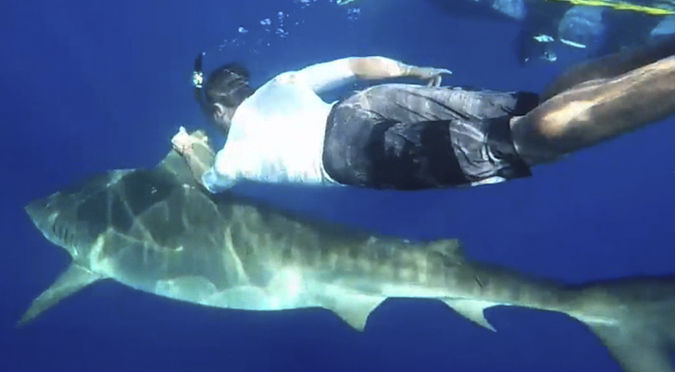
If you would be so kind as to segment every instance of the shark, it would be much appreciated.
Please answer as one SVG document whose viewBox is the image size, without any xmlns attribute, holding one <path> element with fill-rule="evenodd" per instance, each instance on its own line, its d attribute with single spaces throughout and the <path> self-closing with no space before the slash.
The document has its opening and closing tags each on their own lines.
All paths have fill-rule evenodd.
<svg viewBox="0 0 675 372">
<path fill-rule="evenodd" d="M 172 151 L 155 168 L 113 170 L 29 204 L 24 208 L 34 224 L 48 241 L 65 249 L 72 258 L 71 264 L 48 289 L 35 298 L 17 324 L 24 325 L 55 304 L 92 283 L 111 279 L 137 290 L 205 306 L 256 311 L 277 311 L 316 307 L 330 310 L 356 330 L 363 330 L 372 311 L 388 298 L 397 297 L 438 299 L 478 326 L 495 331 L 484 315 L 484 310 L 494 306 L 517 306 L 564 313 L 586 325 L 602 342 L 626 371 L 673 371 L 672 356 L 675 344 L 675 278 L 670 276 L 624 278 L 571 286 L 544 279 L 532 278 L 512 270 L 469 260 L 457 239 L 416 241 L 373 233 L 332 223 L 306 219 L 229 193 L 217 195 L 210 194 L 197 184 L 182 158 Z"/>
</svg>

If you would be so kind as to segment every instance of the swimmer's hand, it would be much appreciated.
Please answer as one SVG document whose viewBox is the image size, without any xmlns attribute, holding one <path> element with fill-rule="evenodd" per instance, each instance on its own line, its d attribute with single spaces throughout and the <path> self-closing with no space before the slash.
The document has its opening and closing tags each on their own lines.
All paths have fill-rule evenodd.
<svg viewBox="0 0 675 372">
<path fill-rule="evenodd" d="M 178 132 L 172 137 L 171 142 L 174 150 L 182 156 L 188 155 L 193 152 L 192 145 L 200 143 L 206 143 L 206 137 L 200 132 L 195 132 L 191 134 L 188 134 L 185 128 L 181 126 Z"/>
<path fill-rule="evenodd" d="M 425 67 L 413 66 L 409 66 L 406 75 L 414 77 L 426 82 L 427 86 L 432 87 L 439 87 L 442 82 L 442 76 L 444 75 L 448 76 L 452 75 L 452 71 L 443 68 Z"/>
<path fill-rule="evenodd" d="M 215 155 L 209 143 L 208 138 L 202 131 L 196 131 L 190 134 L 181 126 L 177 134 L 173 136 L 171 141 L 174 150 L 183 157 L 190 169 L 196 181 L 201 185 L 201 178 L 204 172 L 212 166 L 214 162 Z"/>
</svg>

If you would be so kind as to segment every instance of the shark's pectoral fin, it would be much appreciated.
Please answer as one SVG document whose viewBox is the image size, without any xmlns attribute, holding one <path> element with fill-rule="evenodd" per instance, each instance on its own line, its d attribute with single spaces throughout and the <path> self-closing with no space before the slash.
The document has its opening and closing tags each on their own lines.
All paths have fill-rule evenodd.
<svg viewBox="0 0 675 372">
<path fill-rule="evenodd" d="M 73 263 L 66 271 L 62 273 L 54 283 L 34 300 L 29 308 L 24 314 L 17 324 L 17 326 L 23 325 L 32 320 L 42 312 L 56 304 L 61 300 L 74 293 L 86 286 L 102 278 L 101 276 Z"/>
<path fill-rule="evenodd" d="M 465 299 L 442 299 L 450 307 L 463 316 L 479 325 L 488 329 L 496 333 L 496 330 L 487 320 L 484 315 L 484 310 L 495 305 L 495 303 L 485 301 Z"/>
<path fill-rule="evenodd" d="M 359 331 L 363 331 L 370 313 L 386 298 L 382 297 L 359 294 L 350 294 L 332 298 L 328 301 L 322 301 L 324 307 L 331 310 L 352 327 Z"/>
</svg>

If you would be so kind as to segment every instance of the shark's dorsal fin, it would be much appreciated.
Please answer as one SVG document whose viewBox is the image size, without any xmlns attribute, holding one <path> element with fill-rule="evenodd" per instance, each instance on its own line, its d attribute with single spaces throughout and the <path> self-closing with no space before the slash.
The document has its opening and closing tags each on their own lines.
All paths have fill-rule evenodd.
<svg viewBox="0 0 675 372">
<path fill-rule="evenodd" d="M 447 299 L 443 299 L 444 302 L 458 313 L 477 324 L 490 330 L 496 333 L 496 330 L 487 320 L 484 315 L 484 309 L 497 305 L 494 302 L 466 299 Z"/>
<path fill-rule="evenodd" d="M 447 258 L 462 258 L 463 254 L 460 242 L 458 239 L 441 239 L 428 242 L 427 245 L 429 250 L 437 253 Z"/>
<path fill-rule="evenodd" d="M 157 165 L 156 169 L 165 171 L 176 177 L 179 182 L 189 185 L 196 185 L 196 183 L 193 175 L 185 160 L 174 150 L 170 150 L 163 160 Z M 211 153 L 210 157 L 212 161 L 214 151 L 209 139 L 204 131 L 202 129 L 193 131 L 190 135 L 195 139 L 202 140 L 197 144 L 193 146 L 193 151 L 204 154 Z"/>
<path fill-rule="evenodd" d="M 159 164 L 157 165 L 156 169 L 167 172 L 176 178 L 178 182 L 185 184 L 191 185 L 195 184 L 195 182 L 192 174 L 184 159 L 175 151 L 171 150 Z"/>
<path fill-rule="evenodd" d="M 74 263 L 65 271 L 58 278 L 48 289 L 43 292 L 34 300 L 29 308 L 24 314 L 17 324 L 18 327 L 29 322 L 41 313 L 56 304 L 63 299 L 76 292 L 88 285 L 102 278 L 101 276 L 90 271 Z"/>
</svg>

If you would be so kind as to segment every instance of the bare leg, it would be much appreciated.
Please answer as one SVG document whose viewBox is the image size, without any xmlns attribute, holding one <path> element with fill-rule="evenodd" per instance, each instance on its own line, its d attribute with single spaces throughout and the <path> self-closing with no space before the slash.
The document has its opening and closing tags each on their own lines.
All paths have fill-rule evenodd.
<svg viewBox="0 0 675 372">
<path fill-rule="evenodd" d="M 632 70 L 667 57 L 675 52 L 675 41 L 668 39 L 658 43 L 644 47 L 623 52 L 612 54 L 577 65 L 572 67 L 551 83 L 544 91 L 542 98 L 542 102 L 580 83 L 597 79 L 606 79 L 626 73 Z"/>
<path fill-rule="evenodd" d="M 675 112 L 675 56 L 671 56 L 608 79 L 595 79 L 575 86 L 549 99 L 524 116 L 511 119 L 511 126 L 514 143 L 521 156 L 528 164 L 533 165 L 553 161 L 565 154 L 591 146 L 602 141 L 639 128 L 651 122 L 667 117 Z"/>
</svg>

